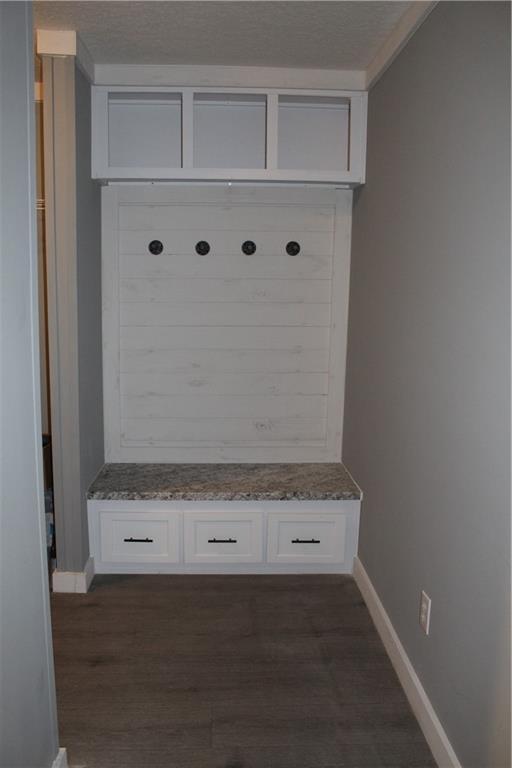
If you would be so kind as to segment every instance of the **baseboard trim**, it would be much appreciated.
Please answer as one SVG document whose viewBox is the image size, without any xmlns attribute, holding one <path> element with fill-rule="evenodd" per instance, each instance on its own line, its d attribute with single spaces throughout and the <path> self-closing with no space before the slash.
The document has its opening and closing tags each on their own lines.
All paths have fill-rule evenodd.
<svg viewBox="0 0 512 768">
<path fill-rule="evenodd" d="M 361 561 L 356 557 L 354 561 L 354 578 L 361 592 L 377 630 L 388 654 L 402 686 L 439 768 L 463 768 L 416 673 L 412 664 L 370 579 Z"/>
<path fill-rule="evenodd" d="M 58 753 L 52 765 L 52 768 L 68 768 L 68 764 L 66 748 L 60 748 Z"/>
<path fill-rule="evenodd" d="M 84 570 L 80 572 L 73 572 L 61 571 L 57 569 L 52 573 L 52 583 L 53 591 L 57 593 L 87 593 L 90 585 L 94 576 L 94 562 L 93 558 L 89 557 L 84 567 Z"/>
</svg>

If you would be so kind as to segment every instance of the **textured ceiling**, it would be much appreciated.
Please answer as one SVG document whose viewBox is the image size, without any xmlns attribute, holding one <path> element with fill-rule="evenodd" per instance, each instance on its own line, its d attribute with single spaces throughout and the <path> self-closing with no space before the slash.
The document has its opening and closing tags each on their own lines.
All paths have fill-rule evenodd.
<svg viewBox="0 0 512 768">
<path fill-rule="evenodd" d="M 34 4 L 35 27 L 43 29 L 77 30 L 96 64 L 188 64 L 346 69 L 365 69 L 392 29 L 409 6 L 411 2 L 369 2 L 333 1 L 297 2 L 293 0 L 270 2 L 251 0 L 236 2 L 155 0 L 151 2 L 97 1 L 57 1 L 37 0 Z"/>
</svg>

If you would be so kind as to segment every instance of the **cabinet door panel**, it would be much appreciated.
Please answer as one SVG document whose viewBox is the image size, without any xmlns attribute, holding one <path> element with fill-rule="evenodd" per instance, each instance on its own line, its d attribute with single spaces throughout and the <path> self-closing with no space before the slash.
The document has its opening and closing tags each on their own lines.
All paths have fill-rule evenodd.
<svg viewBox="0 0 512 768">
<path fill-rule="evenodd" d="M 311 562 L 322 563 L 326 562 L 341 563 L 345 560 L 345 547 L 346 515 L 342 513 L 334 514 L 319 514 L 297 513 L 269 513 L 268 530 L 268 562 L 306 563 Z"/>
<path fill-rule="evenodd" d="M 179 562 L 179 515 L 175 512 L 160 511 L 122 512 L 100 511 L 99 515 L 100 525 L 100 538 L 101 560 L 105 562 L 132 563 L 144 563 L 161 562 L 174 563 Z"/>
<path fill-rule="evenodd" d="M 218 562 L 222 563 L 247 562 L 262 562 L 262 515 L 257 512 L 240 512 L 206 511 L 185 513 L 184 522 L 184 538 L 185 562 Z"/>
</svg>

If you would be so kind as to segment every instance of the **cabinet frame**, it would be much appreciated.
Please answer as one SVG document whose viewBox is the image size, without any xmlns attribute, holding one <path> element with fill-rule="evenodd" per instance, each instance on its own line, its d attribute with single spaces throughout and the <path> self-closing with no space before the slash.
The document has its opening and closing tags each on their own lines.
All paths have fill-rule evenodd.
<svg viewBox="0 0 512 768">
<path fill-rule="evenodd" d="M 345 500 L 287 500 L 280 501 L 250 500 L 245 501 L 231 500 L 191 501 L 146 499 L 142 500 L 108 500 L 88 499 L 87 505 L 90 555 L 94 563 L 94 574 L 105 574 L 167 573 L 172 574 L 294 574 L 352 573 L 358 545 L 361 500 L 357 499 Z M 180 538 L 176 545 L 180 556 L 175 561 L 143 562 L 139 559 L 130 562 L 102 561 L 101 514 L 132 514 L 142 522 L 146 516 L 151 517 L 156 512 L 163 516 L 168 515 L 176 520 L 175 530 Z M 254 532 L 257 539 L 258 557 L 251 560 L 234 561 L 229 559 L 214 558 L 209 562 L 200 558 L 191 561 L 186 559 L 186 519 L 205 516 L 221 520 L 228 516 L 251 519 L 259 518 L 260 523 Z M 341 517 L 345 518 L 344 546 L 337 558 L 327 558 L 323 561 L 310 561 L 298 558 L 294 561 L 290 559 L 271 557 L 275 547 L 272 541 L 272 518 L 285 518 L 291 514 L 313 523 L 316 519 Z"/>
<path fill-rule="evenodd" d="M 116 181 L 128 180 L 207 181 L 221 181 L 340 184 L 351 188 L 365 182 L 365 174 L 367 104 L 367 92 L 359 91 L 241 88 L 214 87 L 180 88 L 165 86 L 135 87 L 131 86 L 92 86 L 92 178 Z M 178 168 L 162 167 L 114 167 L 109 164 L 109 93 L 147 94 L 170 93 L 181 94 L 182 106 L 181 136 L 182 166 Z M 194 96 L 199 94 L 240 95 L 261 95 L 266 97 L 266 133 L 265 140 L 266 168 L 199 168 L 194 166 Z M 349 106 L 349 127 L 348 170 L 332 170 L 278 169 L 278 128 L 280 96 L 315 97 L 325 97 L 345 99 Z"/>
</svg>

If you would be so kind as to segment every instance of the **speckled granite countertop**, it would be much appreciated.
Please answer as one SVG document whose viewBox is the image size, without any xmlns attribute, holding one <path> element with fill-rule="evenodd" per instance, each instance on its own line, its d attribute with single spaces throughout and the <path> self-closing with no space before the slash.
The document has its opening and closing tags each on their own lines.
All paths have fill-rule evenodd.
<svg viewBox="0 0 512 768">
<path fill-rule="evenodd" d="M 245 464 L 142 464 L 121 463 L 105 465 L 87 492 L 88 499 L 107 500 L 182 500 L 196 501 L 237 500 L 357 500 L 361 498 L 361 492 L 343 465 L 338 463 Z"/>
</svg>

